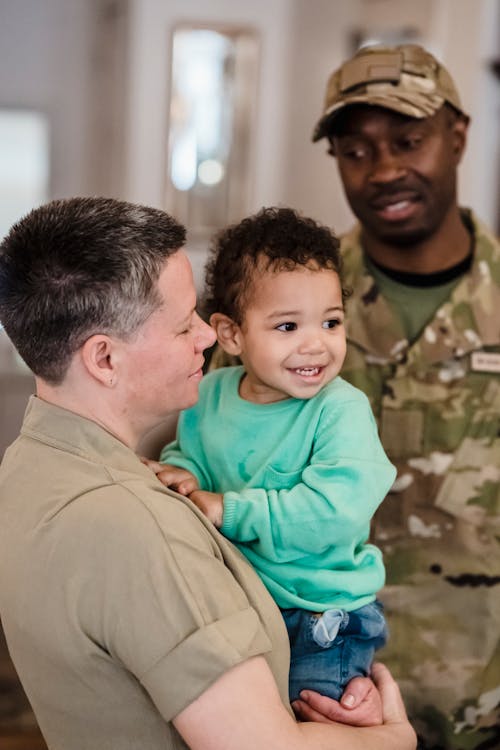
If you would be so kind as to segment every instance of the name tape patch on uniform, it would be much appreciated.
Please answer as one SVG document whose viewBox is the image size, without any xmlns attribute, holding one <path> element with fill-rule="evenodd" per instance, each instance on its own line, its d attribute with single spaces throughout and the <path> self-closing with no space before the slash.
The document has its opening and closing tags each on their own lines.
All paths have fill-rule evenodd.
<svg viewBox="0 0 500 750">
<path fill-rule="evenodd" d="M 471 369 L 474 371 L 478 371 L 500 373 L 500 353 L 476 351 L 471 354 Z"/>
</svg>

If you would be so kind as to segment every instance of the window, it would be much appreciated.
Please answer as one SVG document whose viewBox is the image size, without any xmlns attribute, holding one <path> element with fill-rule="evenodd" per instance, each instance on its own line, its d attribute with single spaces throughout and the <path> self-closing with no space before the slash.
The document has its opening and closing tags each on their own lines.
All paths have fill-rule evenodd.
<svg viewBox="0 0 500 750">
<path fill-rule="evenodd" d="M 167 209 L 191 230 L 210 233 L 231 221 L 237 220 L 247 211 L 251 178 L 251 134 L 255 111 L 258 59 L 258 39 L 251 30 L 198 28 L 179 26 L 173 34 L 168 162 L 167 193 L 166 197 Z"/>
<path fill-rule="evenodd" d="M 48 196 L 49 170 L 49 129 L 46 117 L 38 112 L 26 110 L 0 109 L 0 238 L 5 235 L 13 223 L 34 207 L 47 201 Z"/>
</svg>

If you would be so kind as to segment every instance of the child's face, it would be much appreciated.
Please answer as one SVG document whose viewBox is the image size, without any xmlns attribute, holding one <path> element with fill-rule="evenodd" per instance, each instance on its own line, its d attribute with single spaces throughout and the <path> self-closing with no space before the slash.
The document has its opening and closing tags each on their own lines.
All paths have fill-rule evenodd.
<svg viewBox="0 0 500 750">
<path fill-rule="evenodd" d="M 241 397 L 257 403 L 270 403 L 290 397 L 308 399 L 315 395 L 340 372 L 346 353 L 346 344 L 341 286 L 338 275 L 334 270 L 308 268 L 300 266 L 291 271 L 275 271 L 256 272 L 249 304 L 244 313 L 244 319 L 238 333 L 242 361 L 247 371 L 239 389 Z"/>
</svg>

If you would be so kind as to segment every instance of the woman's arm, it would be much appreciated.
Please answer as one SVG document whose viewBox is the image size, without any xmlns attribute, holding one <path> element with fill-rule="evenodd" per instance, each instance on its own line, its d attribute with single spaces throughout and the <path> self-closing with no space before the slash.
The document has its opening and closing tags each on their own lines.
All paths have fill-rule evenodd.
<svg viewBox="0 0 500 750">
<path fill-rule="evenodd" d="M 354 727 L 341 724 L 311 722 L 297 723 L 282 704 L 275 682 L 264 657 L 255 657 L 240 664 L 227 672 L 197 699 L 174 718 L 174 725 L 192 750 L 254 750 L 258 748 L 272 748 L 276 750 L 384 750 L 416 750 L 415 734 L 408 721 L 399 690 L 387 669 L 380 665 L 375 668 L 374 677 L 382 699 L 384 723 L 376 727 Z"/>
</svg>

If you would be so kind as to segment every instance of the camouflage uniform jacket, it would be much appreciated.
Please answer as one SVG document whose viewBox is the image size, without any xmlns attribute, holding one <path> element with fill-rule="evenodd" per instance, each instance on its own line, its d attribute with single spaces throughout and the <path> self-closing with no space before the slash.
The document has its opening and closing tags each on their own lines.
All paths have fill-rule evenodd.
<svg viewBox="0 0 500 750">
<path fill-rule="evenodd" d="M 405 338 L 400 324 L 364 266 L 359 226 L 341 240 L 345 266 L 344 282 L 354 292 L 347 304 L 348 355 L 341 375 L 368 394 L 379 426 L 382 443 L 398 471 L 397 481 L 376 515 L 373 527 L 373 542 L 383 549 L 387 572 L 387 585 L 382 594 L 390 629 L 390 642 L 380 657 L 392 669 L 402 689 L 409 714 L 422 740 L 421 747 L 439 749 L 500 748 L 499 705 L 500 685 L 500 243 L 471 214 L 463 212 L 476 237 L 472 268 L 459 282 L 448 301 L 439 308 L 418 339 L 410 345 Z"/>
</svg>

